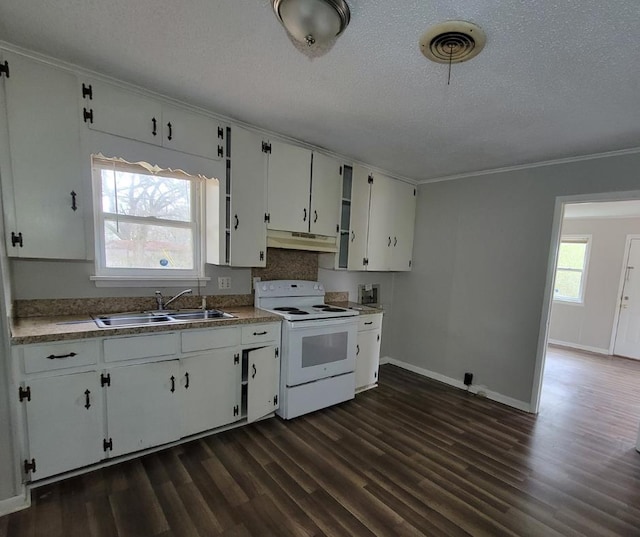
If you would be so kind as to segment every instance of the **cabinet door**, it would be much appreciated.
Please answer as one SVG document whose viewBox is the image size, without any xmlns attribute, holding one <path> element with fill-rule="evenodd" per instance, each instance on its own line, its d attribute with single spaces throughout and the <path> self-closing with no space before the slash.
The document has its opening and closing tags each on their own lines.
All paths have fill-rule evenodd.
<svg viewBox="0 0 640 537">
<path fill-rule="evenodd" d="M 156 145 L 162 145 L 162 104 L 146 96 L 99 81 L 81 79 L 80 83 L 91 89 L 91 98 L 86 97 L 86 92 L 82 94 L 81 115 L 86 111 L 92 112 L 92 121 L 85 121 L 86 125 L 91 129 Z"/>
<path fill-rule="evenodd" d="M 339 217 L 341 197 L 341 163 L 327 156 L 314 152 L 313 159 L 311 185 L 311 215 L 310 232 L 315 234 L 336 237 L 339 231 Z"/>
<path fill-rule="evenodd" d="M 112 449 L 109 453 L 111 457 L 174 441 L 180 437 L 179 415 L 180 417 L 179 365 L 177 360 L 172 360 L 141 365 L 117 367 L 109 370 L 110 378 L 110 386 L 106 386 L 107 424 L 108 437 L 113 441 Z"/>
<path fill-rule="evenodd" d="M 415 220 L 416 200 L 416 190 L 415 186 L 399 181 L 394 181 L 393 191 L 394 207 L 392 254 L 390 262 L 390 269 L 396 271 L 407 271 L 411 270 L 411 266 Z"/>
<path fill-rule="evenodd" d="M 75 76 L 47 65 L 5 52 L 10 69 L 10 78 L 4 79 L 10 154 L 10 165 L 5 158 L 0 164 L 3 177 L 3 196 L 8 256 L 65 259 L 86 259 L 86 253 L 82 186 L 83 182 L 80 146 L 80 122 L 77 112 L 77 82 Z M 12 232 L 16 237 L 22 237 L 22 245 L 12 243 Z M 6 189 L 12 187 L 13 197 Z M 14 215 L 15 222 L 10 221 L 10 215 Z M 11 177 L 11 187 L 6 182 Z"/>
<path fill-rule="evenodd" d="M 35 459 L 36 471 L 31 473 L 31 480 L 40 479 L 97 462 L 105 456 L 102 445 L 104 437 L 102 395 L 98 373 L 88 372 L 33 380 L 28 382 L 31 392 L 31 400 L 25 402 L 29 452 L 28 459 Z"/>
<path fill-rule="evenodd" d="M 163 146 L 175 150 L 211 159 L 218 160 L 224 157 L 224 131 L 222 126 L 216 121 L 209 117 L 180 108 L 164 104 L 162 111 Z"/>
<path fill-rule="evenodd" d="M 393 194 L 394 180 L 381 174 L 375 173 L 371 187 L 371 197 L 369 213 L 369 225 L 367 249 L 367 255 L 368 261 L 367 270 L 380 271 L 389 270 L 392 255 L 394 211 L 395 207 Z"/>
<path fill-rule="evenodd" d="M 356 385 L 356 390 L 375 384 L 377 380 L 379 364 L 380 344 L 380 338 L 381 330 L 358 331 L 357 340 L 356 369 L 355 373 Z"/>
<path fill-rule="evenodd" d="M 249 351 L 248 354 L 247 422 L 252 422 L 273 412 L 278 408 L 278 402 L 280 371 L 279 347 L 271 346 Z"/>
<path fill-rule="evenodd" d="M 230 265 L 241 267 L 266 267 L 266 227 L 264 215 L 267 211 L 266 198 L 267 156 L 262 150 L 262 137 L 249 131 L 234 127 L 231 131 L 231 215 Z"/>
<path fill-rule="evenodd" d="M 351 208 L 348 259 L 348 270 L 366 270 L 366 266 L 364 260 L 367 256 L 367 246 L 368 236 L 370 196 L 369 171 L 361 166 L 355 165 L 353 171 L 351 197 Z"/>
<path fill-rule="evenodd" d="M 309 217 L 311 154 L 310 150 L 271 140 L 271 152 L 268 158 L 268 212 L 270 216 L 270 220 L 267 225 L 268 229 L 297 232 L 309 232 Z"/>
<path fill-rule="evenodd" d="M 182 403 L 181 436 L 184 437 L 231 423 L 240 419 L 241 393 L 241 374 L 240 351 L 239 347 L 215 350 L 204 354 L 182 359 L 180 366 L 180 386 Z"/>
</svg>

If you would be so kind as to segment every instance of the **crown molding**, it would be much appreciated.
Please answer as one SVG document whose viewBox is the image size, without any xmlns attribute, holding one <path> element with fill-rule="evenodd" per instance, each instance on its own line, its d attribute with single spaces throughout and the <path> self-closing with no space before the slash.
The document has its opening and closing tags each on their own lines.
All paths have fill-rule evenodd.
<svg viewBox="0 0 640 537">
<path fill-rule="evenodd" d="M 520 165 L 491 169 L 465 173 L 429 179 L 420 180 L 417 184 L 425 184 L 455 180 L 516 171 L 556 165 L 567 164 L 596 159 L 620 156 L 636 154 L 640 153 L 640 147 L 626 149 L 578 156 L 563 158 Z"/>
</svg>

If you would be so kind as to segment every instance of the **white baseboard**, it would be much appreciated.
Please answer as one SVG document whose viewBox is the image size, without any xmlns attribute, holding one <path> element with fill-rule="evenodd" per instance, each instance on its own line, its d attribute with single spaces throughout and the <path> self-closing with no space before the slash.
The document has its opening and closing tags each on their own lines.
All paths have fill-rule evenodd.
<svg viewBox="0 0 640 537">
<path fill-rule="evenodd" d="M 4 500 L 0 500 L 0 517 L 30 507 L 31 501 L 30 494 L 26 491 L 21 495 L 9 498 Z"/>
<path fill-rule="evenodd" d="M 460 389 L 467 390 L 463 382 L 453 378 L 398 360 L 389 357 L 385 357 L 379 361 L 382 364 L 392 364 L 425 377 L 429 378 Z M 490 390 L 483 386 L 472 386 L 468 389 L 472 393 L 482 393 L 486 398 L 526 412 L 531 413 L 531 406 L 529 402 L 518 400 Z"/>
<path fill-rule="evenodd" d="M 548 339 L 548 343 L 554 345 L 576 349 L 599 354 L 609 355 L 609 349 L 595 347 L 578 344 L 570 342 L 566 342 L 554 339 Z"/>
</svg>

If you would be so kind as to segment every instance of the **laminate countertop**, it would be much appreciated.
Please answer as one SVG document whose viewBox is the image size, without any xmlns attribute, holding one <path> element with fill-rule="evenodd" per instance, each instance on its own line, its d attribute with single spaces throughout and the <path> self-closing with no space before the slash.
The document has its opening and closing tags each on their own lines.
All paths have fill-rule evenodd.
<svg viewBox="0 0 640 537">
<path fill-rule="evenodd" d="M 179 321 L 168 324 L 156 324 L 148 326 L 105 328 L 99 328 L 90 315 L 43 316 L 13 319 L 11 329 L 11 343 L 15 345 L 101 337 L 105 337 L 180 330 L 184 330 L 272 322 L 279 322 L 281 317 L 251 306 L 238 306 L 223 309 L 235 317 L 209 320 L 187 321 Z"/>
<path fill-rule="evenodd" d="M 222 310 L 235 316 L 231 318 L 222 318 L 209 320 L 187 321 L 178 321 L 167 324 L 156 324 L 145 326 L 105 328 L 99 328 L 91 316 L 85 315 L 46 316 L 28 317 L 13 319 L 11 327 L 11 343 L 15 345 L 60 341 L 120 335 L 130 335 L 178 330 L 196 329 L 259 323 L 275 322 L 282 321 L 281 317 L 252 306 L 231 306 Z M 330 302 L 335 306 L 357 310 L 360 315 L 366 315 L 382 313 L 381 309 L 350 302 Z"/>
</svg>

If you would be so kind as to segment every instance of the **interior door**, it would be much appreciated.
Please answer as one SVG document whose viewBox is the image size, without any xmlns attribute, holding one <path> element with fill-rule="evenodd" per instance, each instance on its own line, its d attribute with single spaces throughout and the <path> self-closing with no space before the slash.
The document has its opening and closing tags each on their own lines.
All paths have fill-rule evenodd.
<svg viewBox="0 0 640 537">
<path fill-rule="evenodd" d="M 640 239 L 632 239 L 629 246 L 622 295 L 620 301 L 620 308 L 617 331 L 614 347 L 614 354 L 635 359 L 640 359 Z"/>
</svg>

